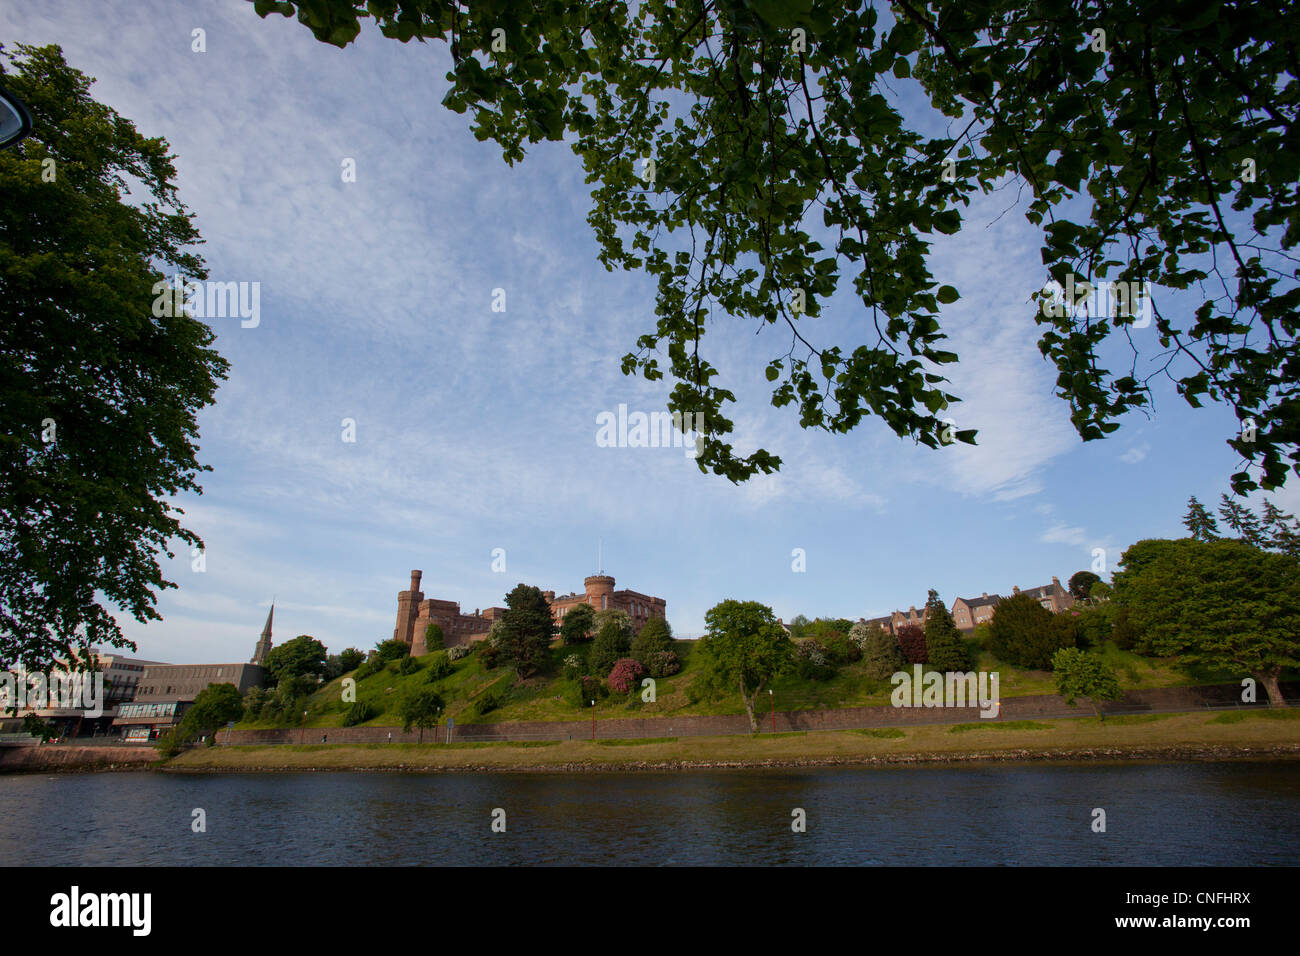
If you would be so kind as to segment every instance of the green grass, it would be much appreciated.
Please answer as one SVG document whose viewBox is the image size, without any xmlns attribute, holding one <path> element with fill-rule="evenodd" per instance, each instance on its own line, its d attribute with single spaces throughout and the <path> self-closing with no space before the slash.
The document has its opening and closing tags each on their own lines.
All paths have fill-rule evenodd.
<svg viewBox="0 0 1300 956">
<path fill-rule="evenodd" d="M 594 742 L 598 745 L 605 746 L 637 746 L 676 742 L 678 737 L 659 737 L 657 738 L 638 738 L 616 739 L 599 739 Z"/>
<path fill-rule="evenodd" d="M 893 739 L 904 738 L 906 735 L 903 730 L 896 728 L 867 728 L 863 729 L 855 729 L 850 732 L 870 737 L 884 739 Z"/>
<path fill-rule="evenodd" d="M 1295 720 L 1300 719 L 1300 709 L 1277 709 L 1242 711 L 1227 711 L 1212 718 L 1206 723 L 1217 724 L 1233 724 L 1240 723 L 1248 719 L 1285 720 Z"/>
<path fill-rule="evenodd" d="M 1019 720 L 1017 721 L 995 721 L 964 723 L 952 725 L 949 729 L 949 733 L 960 733 L 972 731 L 994 729 L 1003 731 L 1012 730 L 1046 730 L 1053 729 L 1053 725 L 1029 720 Z"/>
</svg>

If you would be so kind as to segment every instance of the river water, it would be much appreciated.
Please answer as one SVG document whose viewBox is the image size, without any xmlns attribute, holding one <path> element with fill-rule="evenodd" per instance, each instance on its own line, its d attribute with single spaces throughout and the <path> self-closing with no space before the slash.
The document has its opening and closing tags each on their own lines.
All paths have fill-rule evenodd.
<svg viewBox="0 0 1300 956">
<path fill-rule="evenodd" d="M 651 865 L 1297 865 L 1300 861 L 1300 762 L 1239 762 L 1174 764 L 984 765 L 653 773 L 528 774 L 514 773 L 333 773 L 183 774 L 149 772 L 3 776 L 0 785 L 0 865 L 480 865 L 616 864 Z M 806 831 L 794 833 L 795 809 L 805 812 Z M 1105 810 L 1105 832 L 1093 832 L 1097 808 Z M 194 831 L 201 809 L 205 832 Z"/>
</svg>

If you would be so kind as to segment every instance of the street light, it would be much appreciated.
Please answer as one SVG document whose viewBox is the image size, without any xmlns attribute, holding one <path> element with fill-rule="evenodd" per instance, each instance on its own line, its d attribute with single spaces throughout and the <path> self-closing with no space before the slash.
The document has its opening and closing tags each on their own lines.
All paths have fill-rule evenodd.
<svg viewBox="0 0 1300 956">
<path fill-rule="evenodd" d="M 32 126 L 31 117 L 21 100 L 0 87 L 0 149 L 15 145 L 30 133 Z"/>
<path fill-rule="evenodd" d="M 774 701 L 774 690 L 769 687 L 769 692 L 771 704 L 772 733 L 776 733 L 775 726 Z"/>
<path fill-rule="evenodd" d="M 304 710 L 302 724 L 300 731 L 300 746 L 305 742 L 305 722 L 309 711 Z"/>
</svg>

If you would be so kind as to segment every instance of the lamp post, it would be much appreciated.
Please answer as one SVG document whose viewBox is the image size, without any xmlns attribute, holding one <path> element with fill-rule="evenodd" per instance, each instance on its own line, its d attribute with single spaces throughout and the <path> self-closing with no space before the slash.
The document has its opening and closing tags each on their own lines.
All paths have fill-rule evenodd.
<svg viewBox="0 0 1300 956">
<path fill-rule="evenodd" d="M 302 724 L 300 730 L 300 746 L 305 742 L 305 722 L 308 714 L 308 710 L 304 710 L 303 715 Z"/>
<path fill-rule="evenodd" d="M 769 687 L 769 694 L 772 708 L 771 712 L 772 732 L 775 733 L 774 695 L 774 690 Z"/>
<path fill-rule="evenodd" d="M 594 742 L 595 736 L 595 727 L 596 721 L 594 712 L 595 700 L 593 699 L 591 703 L 593 709 L 592 712 L 592 736 L 591 738 Z"/>
</svg>

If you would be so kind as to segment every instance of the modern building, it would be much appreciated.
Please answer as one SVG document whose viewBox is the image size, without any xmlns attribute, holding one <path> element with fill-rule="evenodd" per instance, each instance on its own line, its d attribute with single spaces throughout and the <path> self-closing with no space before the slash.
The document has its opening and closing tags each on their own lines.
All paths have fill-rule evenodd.
<svg viewBox="0 0 1300 956">
<path fill-rule="evenodd" d="M 134 698 L 139 688 L 139 682 L 147 668 L 167 665 L 161 663 L 97 649 L 92 651 L 94 671 L 103 674 L 103 697 L 96 709 L 82 706 L 59 706 L 58 693 L 52 686 L 53 682 L 48 676 L 43 682 L 46 688 L 45 700 L 38 706 L 23 706 L 10 713 L 7 689 L 0 688 L 0 711 L 4 712 L 6 729 L 21 730 L 22 719 L 32 714 L 54 725 L 56 737 L 108 735 L 121 706 Z M 29 674 L 21 670 L 14 673 L 15 684 L 22 683 L 23 688 L 30 688 Z M 59 659 L 58 675 L 70 674 L 66 659 Z M 56 699 L 49 699 L 52 690 Z M 101 712 L 93 716 L 95 709 Z"/>
<path fill-rule="evenodd" d="M 111 725 L 129 739 L 149 740 L 177 726 L 201 690 L 215 684 L 232 683 L 242 696 L 252 687 L 262 686 L 265 674 L 263 664 L 271 648 L 272 608 L 256 647 L 252 663 L 188 664 L 175 665 L 150 663 L 142 669 L 133 699 L 119 706 Z"/>
</svg>

